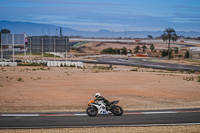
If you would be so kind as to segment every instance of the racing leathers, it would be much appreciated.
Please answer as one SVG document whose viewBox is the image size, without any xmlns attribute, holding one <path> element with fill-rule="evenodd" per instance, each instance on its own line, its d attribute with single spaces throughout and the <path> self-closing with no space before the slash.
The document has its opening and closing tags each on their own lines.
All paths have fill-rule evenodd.
<svg viewBox="0 0 200 133">
<path fill-rule="evenodd" d="M 110 102 L 102 96 L 100 96 L 93 101 L 103 101 L 106 105 L 106 106 L 110 107 Z"/>
</svg>

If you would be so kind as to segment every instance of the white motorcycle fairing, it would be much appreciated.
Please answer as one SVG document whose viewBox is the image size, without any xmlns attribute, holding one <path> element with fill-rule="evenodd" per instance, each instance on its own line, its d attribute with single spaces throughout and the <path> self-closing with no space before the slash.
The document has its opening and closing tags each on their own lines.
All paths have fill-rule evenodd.
<svg viewBox="0 0 200 133">
<path fill-rule="evenodd" d="M 123 114 L 123 109 L 119 106 L 115 104 L 118 104 L 119 102 L 119 100 L 110 102 L 110 106 L 108 107 L 105 105 L 107 104 L 102 101 L 94 102 L 96 101 L 92 100 L 88 103 L 88 108 L 86 109 L 86 113 L 90 116 L 95 116 L 101 114 L 101 115 L 108 114 L 112 114 L 116 116 L 119 116 Z"/>
<path fill-rule="evenodd" d="M 112 114 L 110 111 L 106 110 L 106 106 L 105 103 L 98 101 L 100 102 L 95 102 L 97 103 L 91 105 L 95 106 L 98 110 L 98 114 Z"/>
</svg>

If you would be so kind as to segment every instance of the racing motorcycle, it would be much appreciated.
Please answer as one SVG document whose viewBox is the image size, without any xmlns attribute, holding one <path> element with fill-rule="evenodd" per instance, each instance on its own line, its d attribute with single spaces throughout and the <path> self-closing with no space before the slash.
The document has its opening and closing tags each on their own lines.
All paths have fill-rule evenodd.
<svg viewBox="0 0 200 133">
<path fill-rule="evenodd" d="M 123 109 L 119 106 L 115 105 L 119 103 L 119 100 L 115 101 L 113 101 L 110 103 L 110 107 L 107 107 L 105 103 L 102 101 L 94 102 L 96 101 L 92 100 L 88 103 L 88 109 L 87 107 L 86 113 L 90 116 L 95 116 L 101 114 L 114 114 L 115 116 L 119 116 L 123 114 Z"/>
</svg>

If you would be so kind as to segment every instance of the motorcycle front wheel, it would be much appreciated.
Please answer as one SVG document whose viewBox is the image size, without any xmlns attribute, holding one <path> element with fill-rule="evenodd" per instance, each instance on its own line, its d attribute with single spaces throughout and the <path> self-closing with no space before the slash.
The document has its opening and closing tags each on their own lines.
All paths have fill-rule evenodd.
<svg viewBox="0 0 200 133">
<path fill-rule="evenodd" d="M 115 116 L 119 116 L 123 114 L 123 109 L 119 106 L 114 106 L 112 110 L 112 112 Z"/>
<path fill-rule="evenodd" d="M 95 107 L 88 107 L 86 111 L 86 113 L 90 116 L 96 116 L 98 112 L 98 109 Z"/>
</svg>

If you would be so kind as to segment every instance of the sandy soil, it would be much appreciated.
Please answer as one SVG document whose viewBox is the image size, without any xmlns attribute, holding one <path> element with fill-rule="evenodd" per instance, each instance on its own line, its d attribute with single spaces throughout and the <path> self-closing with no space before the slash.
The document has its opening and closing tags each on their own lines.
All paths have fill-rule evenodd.
<svg viewBox="0 0 200 133">
<path fill-rule="evenodd" d="M 173 72 L 174 73 L 161 70 L 157 70 L 122 66 L 113 66 L 114 70 L 106 70 L 101 68 L 108 67 L 108 65 L 99 65 L 101 66 L 90 64 L 85 64 L 85 69 L 57 67 L 0 67 L 0 112 L 42 112 L 75 111 L 73 110 L 84 111 L 87 107 L 87 103 L 92 99 L 94 99 L 94 94 L 99 92 L 109 100 L 120 100 L 119 105 L 126 109 L 136 110 L 147 109 L 181 108 L 191 108 L 200 107 L 200 89 L 199 82 L 197 82 L 197 78 L 200 74 L 189 74 Z M 188 81 L 185 79 L 193 79 L 193 81 Z"/>
<path fill-rule="evenodd" d="M 86 133 L 90 132 L 95 133 L 114 133 L 112 132 L 119 133 L 156 133 L 199 133 L 200 131 L 200 125 L 194 125 L 192 126 L 167 126 L 149 127 L 114 127 L 90 128 L 70 128 L 52 129 L 14 129 L 4 130 L 0 130 L 0 133 L 14 133 L 12 132 L 19 133 L 56 133 Z"/>
</svg>

